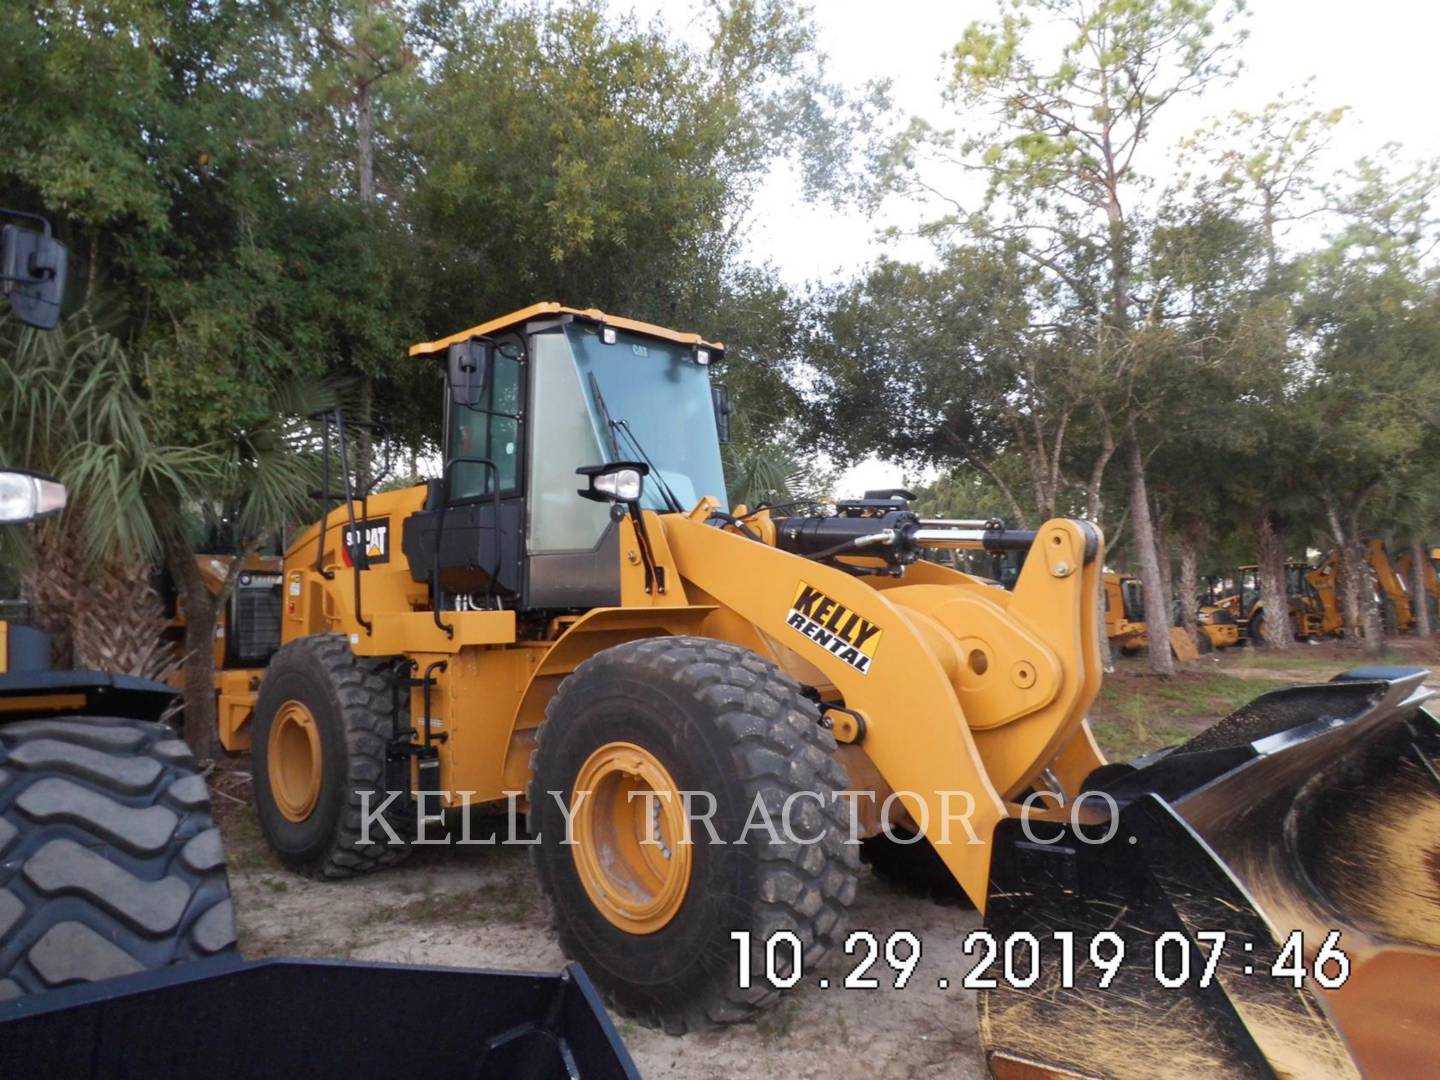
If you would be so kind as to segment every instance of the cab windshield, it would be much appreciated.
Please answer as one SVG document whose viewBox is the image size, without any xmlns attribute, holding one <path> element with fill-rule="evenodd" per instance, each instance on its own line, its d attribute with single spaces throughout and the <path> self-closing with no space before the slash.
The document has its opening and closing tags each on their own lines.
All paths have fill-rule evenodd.
<svg viewBox="0 0 1440 1080">
<path fill-rule="evenodd" d="M 708 368 L 698 363 L 694 347 L 618 331 L 613 344 L 604 344 L 598 327 L 577 322 L 566 326 L 588 412 L 605 461 L 649 461 L 653 473 L 646 481 L 642 506 L 653 510 L 690 509 L 705 495 L 712 496 L 728 509 Z"/>
</svg>

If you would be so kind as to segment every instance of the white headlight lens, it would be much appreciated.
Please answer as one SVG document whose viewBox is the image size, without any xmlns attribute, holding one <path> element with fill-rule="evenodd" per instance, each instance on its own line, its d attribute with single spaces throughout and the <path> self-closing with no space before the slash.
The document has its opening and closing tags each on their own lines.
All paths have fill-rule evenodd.
<svg viewBox="0 0 1440 1080">
<path fill-rule="evenodd" d="M 0 472 L 0 523 L 13 524 L 23 523 L 57 512 L 65 506 L 66 497 L 64 486 L 57 482 L 23 473 L 9 472 Z"/>
<path fill-rule="evenodd" d="M 608 327 L 602 327 L 601 332 L 601 337 L 603 344 L 610 345 L 616 344 L 617 336 L 615 329 Z"/>
<path fill-rule="evenodd" d="M 710 363 L 711 357 L 709 350 L 703 349 L 697 349 L 696 356 L 696 362 L 702 366 L 706 366 Z"/>
<path fill-rule="evenodd" d="M 639 471 L 632 469 L 624 469 L 595 477 L 594 488 L 622 502 L 634 502 L 640 499 L 642 491 L 642 478 Z"/>
</svg>

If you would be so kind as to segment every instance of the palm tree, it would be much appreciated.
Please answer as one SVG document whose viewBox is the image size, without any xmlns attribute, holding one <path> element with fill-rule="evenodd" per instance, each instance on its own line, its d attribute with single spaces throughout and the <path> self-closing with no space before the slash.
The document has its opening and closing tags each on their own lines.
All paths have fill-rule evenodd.
<svg viewBox="0 0 1440 1080">
<path fill-rule="evenodd" d="M 729 444 L 724 449 L 724 464 L 729 500 L 732 505 L 744 504 L 752 509 L 762 504 L 775 506 L 817 502 L 829 494 L 829 485 L 833 478 L 800 461 L 790 447 Z"/>
<path fill-rule="evenodd" d="M 162 430 L 143 391 L 143 363 L 83 312 L 48 334 L 0 323 L 0 461 L 57 475 L 70 491 L 68 511 L 33 533 L 24 580 L 41 622 L 67 643 L 75 665 L 151 675 L 185 656 L 202 661 L 185 665 L 185 734 L 201 759 L 216 755 L 214 672 L 209 657 L 224 596 L 212 596 L 198 570 L 189 519 L 202 507 L 224 505 L 242 545 L 259 547 L 260 538 L 296 517 L 307 504 L 314 474 L 309 413 L 328 404 L 324 388 L 296 385 L 269 388 L 265 423 L 227 439 L 191 444 Z M 183 657 L 167 659 L 157 647 L 165 617 L 149 581 L 152 568 L 163 561 L 174 576 L 187 617 Z"/>
</svg>

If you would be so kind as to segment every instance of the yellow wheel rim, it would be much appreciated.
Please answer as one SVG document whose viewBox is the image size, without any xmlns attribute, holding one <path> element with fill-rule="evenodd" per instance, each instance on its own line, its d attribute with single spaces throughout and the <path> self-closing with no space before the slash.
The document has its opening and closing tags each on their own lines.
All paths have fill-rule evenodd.
<svg viewBox="0 0 1440 1080">
<path fill-rule="evenodd" d="M 311 711 L 302 702 L 291 700 L 281 705 L 271 726 L 267 743 L 268 777 L 275 804 L 285 818 L 293 822 L 303 822 L 311 813 L 320 797 L 322 757 L 318 727 Z"/>
<path fill-rule="evenodd" d="M 658 932 L 672 920 L 683 904 L 692 871 L 692 849 L 681 795 L 666 768 L 647 750 L 630 742 L 611 742 L 597 749 L 578 771 L 571 799 L 573 856 L 581 882 L 593 904 L 613 925 L 633 935 Z"/>
</svg>

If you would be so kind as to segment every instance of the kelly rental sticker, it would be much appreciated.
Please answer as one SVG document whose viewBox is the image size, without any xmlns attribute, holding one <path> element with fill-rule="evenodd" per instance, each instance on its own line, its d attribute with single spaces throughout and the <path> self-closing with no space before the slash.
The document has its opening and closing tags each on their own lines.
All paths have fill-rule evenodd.
<svg viewBox="0 0 1440 1080">
<path fill-rule="evenodd" d="M 882 635 L 881 629 L 819 590 L 801 580 L 786 619 L 788 625 L 862 674 L 868 674 Z"/>
</svg>

